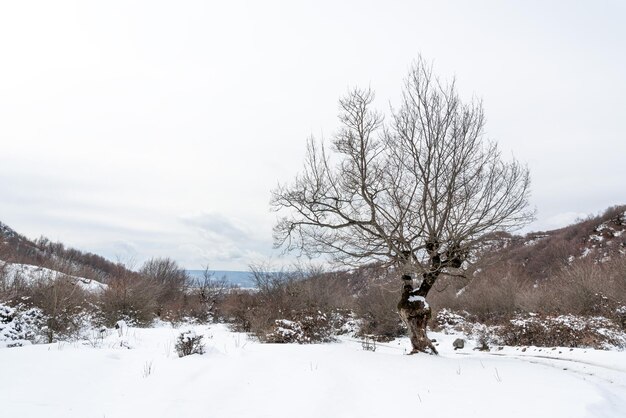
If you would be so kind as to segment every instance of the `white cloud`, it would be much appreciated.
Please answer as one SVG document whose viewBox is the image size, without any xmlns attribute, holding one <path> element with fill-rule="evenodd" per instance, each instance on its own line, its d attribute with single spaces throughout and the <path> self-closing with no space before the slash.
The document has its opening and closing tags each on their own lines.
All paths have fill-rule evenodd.
<svg viewBox="0 0 626 418">
<path fill-rule="evenodd" d="M 623 201 L 626 191 L 626 148 L 621 121 L 626 110 L 626 56 L 615 52 L 626 48 L 625 6 L 619 3 L 523 2 L 511 4 L 494 1 L 478 5 L 465 2 L 316 2 L 310 3 L 245 1 L 216 3 L 193 1 L 178 4 L 152 1 L 104 2 L 42 1 L 38 3 L 2 2 L 0 15 L 0 220 L 30 236 L 42 235 L 113 257 L 119 251 L 141 260 L 155 256 L 171 256 L 193 268 L 205 263 L 244 269 L 249 258 L 271 254 L 271 228 L 276 216 L 268 211 L 269 192 L 278 182 L 292 179 L 301 166 L 306 139 L 311 133 L 329 136 L 336 130 L 337 99 L 352 85 L 372 85 L 383 111 L 398 98 L 401 82 L 411 61 L 421 52 L 444 77 L 456 74 L 462 95 L 483 97 L 488 118 L 487 135 L 530 167 L 533 180 L 533 201 L 539 211 L 538 225 L 559 225 L 553 217 L 567 212 L 594 213 Z M 188 213 L 205 215 L 183 221 Z"/>
</svg>

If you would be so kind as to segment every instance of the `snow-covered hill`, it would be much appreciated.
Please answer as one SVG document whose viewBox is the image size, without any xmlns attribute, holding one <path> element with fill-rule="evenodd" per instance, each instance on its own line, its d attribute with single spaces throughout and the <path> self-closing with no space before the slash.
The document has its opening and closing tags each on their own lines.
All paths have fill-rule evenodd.
<svg viewBox="0 0 626 418">
<path fill-rule="evenodd" d="M 1 237 L 5 239 L 9 239 L 13 238 L 17 236 L 17 233 L 11 228 L 7 225 L 1 222 L 0 223 L 0 237 Z"/>
<path fill-rule="evenodd" d="M 34 240 L 20 234 L 0 221 L 0 259 L 12 262 L 38 266 L 44 266 L 61 271 L 66 274 L 80 277 L 84 277 L 105 283 L 112 275 L 127 274 L 133 273 L 120 263 L 112 262 L 99 255 L 69 247 L 60 242 L 54 242 L 42 236 Z"/>
<path fill-rule="evenodd" d="M 560 229 L 542 232 L 529 233 L 523 236 L 502 233 L 492 234 L 483 238 L 471 260 L 482 269 L 481 264 L 485 266 L 495 265 L 502 266 L 507 264 L 521 269 L 534 279 L 542 279 L 548 277 L 564 267 L 579 262 L 603 263 L 621 259 L 626 257 L 626 205 L 610 208 L 602 215 L 575 223 Z"/>
<path fill-rule="evenodd" d="M 76 285 L 89 292 L 96 293 L 100 292 L 106 289 L 107 285 L 96 281 L 84 278 L 65 274 L 57 271 L 42 267 L 27 264 L 11 263 L 0 261 L 0 271 L 3 275 L 6 283 L 11 283 L 16 280 L 27 284 L 31 284 L 37 282 L 61 279 L 62 280 L 67 280 Z"/>
<path fill-rule="evenodd" d="M 306 418 L 335 417 L 396 417 L 409 416 L 482 418 L 501 417 L 623 417 L 626 410 L 626 352 L 606 352 L 578 349 L 505 348 L 488 353 L 475 352 L 470 347 L 456 351 L 452 349 L 453 335 L 432 334 L 438 341 L 441 356 L 405 355 L 411 345 L 406 338 L 378 346 L 376 351 L 364 351 L 360 343 L 347 338 L 338 343 L 317 345 L 259 344 L 244 334 L 229 332 L 223 325 L 195 326 L 196 332 L 205 336 L 206 354 L 178 358 L 173 345 L 180 330 L 167 327 L 146 329 L 129 328 L 121 339 L 114 330 L 101 340 L 96 335 L 89 341 L 28 346 L 4 350 L 0 353 L 0 416 L 7 417 L 90 418 L 183 417 L 290 417 Z"/>
</svg>

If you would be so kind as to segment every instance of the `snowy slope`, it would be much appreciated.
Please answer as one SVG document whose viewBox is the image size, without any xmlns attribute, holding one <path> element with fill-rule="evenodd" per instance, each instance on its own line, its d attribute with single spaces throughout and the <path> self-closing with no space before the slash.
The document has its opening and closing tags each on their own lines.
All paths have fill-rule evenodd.
<svg viewBox="0 0 626 418">
<path fill-rule="evenodd" d="M 478 353 L 469 349 L 452 351 L 452 335 L 432 334 L 439 340 L 441 356 L 405 355 L 411 344 L 405 339 L 395 341 L 372 352 L 363 350 L 360 343 L 346 339 L 336 344 L 308 345 L 280 345 L 256 343 L 243 334 L 229 332 L 223 325 L 195 327 L 196 332 L 206 335 L 206 354 L 177 358 L 173 345 L 178 331 L 172 328 L 130 329 L 122 339 L 113 333 L 101 341 L 29 346 L 0 351 L 0 416 L 7 417 L 211 417 L 360 417 L 422 416 L 439 417 L 626 417 L 626 352 L 556 349 L 549 352 L 508 348 L 490 353 Z"/>
<path fill-rule="evenodd" d="M 17 280 L 22 280 L 28 283 L 32 283 L 44 280 L 53 280 L 59 278 L 65 278 L 80 286 L 83 290 L 96 293 L 102 291 L 107 288 L 107 285 L 93 280 L 75 276 L 67 275 L 57 271 L 42 267 L 28 264 L 8 263 L 0 261 L 0 269 L 5 273 L 5 277 L 10 281 Z"/>
</svg>

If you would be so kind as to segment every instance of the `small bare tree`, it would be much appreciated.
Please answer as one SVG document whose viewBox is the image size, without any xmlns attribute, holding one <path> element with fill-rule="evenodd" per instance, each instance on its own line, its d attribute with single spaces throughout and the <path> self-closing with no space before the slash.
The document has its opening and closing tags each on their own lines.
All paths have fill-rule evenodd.
<svg viewBox="0 0 626 418">
<path fill-rule="evenodd" d="M 218 310 L 218 306 L 225 298 L 234 287 L 228 281 L 225 276 L 217 278 L 207 265 L 203 270 L 202 277 L 192 280 L 191 285 L 192 290 L 191 294 L 195 296 L 201 307 L 201 312 L 196 312 L 195 316 L 202 320 L 211 319 L 217 323 Z"/>
<path fill-rule="evenodd" d="M 157 316 L 161 317 L 163 314 L 167 314 L 169 310 L 180 310 L 185 301 L 184 298 L 189 282 L 188 273 L 173 260 L 169 258 L 154 258 L 145 262 L 139 271 L 147 280 L 152 287 L 156 290 Z"/>
<path fill-rule="evenodd" d="M 341 129 L 333 138 L 331 152 L 320 142 L 309 139 L 303 170 L 290 185 L 278 185 L 272 192 L 271 208 L 285 213 L 274 228 L 275 245 L 288 251 L 295 250 L 310 256 L 328 254 L 335 261 L 354 266 L 376 261 L 395 266 L 403 280 L 403 292 L 398 306 L 400 315 L 408 326 L 414 351 L 436 351 L 425 333 L 430 311 L 425 298 L 441 274 L 461 274 L 471 252 L 485 235 L 492 232 L 512 230 L 532 220 L 535 214 L 528 208 L 529 170 L 516 161 L 504 161 L 496 144 L 484 138 L 485 120 L 481 101 L 463 103 L 457 94 L 454 81 L 446 85 L 433 75 L 432 68 L 420 57 L 412 67 L 404 84 L 402 102 L 386 123 L 381 113 L 373 109 L 374 93 L 368 89 L 354 89 L 339 101 Z M 419 282 L 414 289 L 413 276 Z"/>
</svg>

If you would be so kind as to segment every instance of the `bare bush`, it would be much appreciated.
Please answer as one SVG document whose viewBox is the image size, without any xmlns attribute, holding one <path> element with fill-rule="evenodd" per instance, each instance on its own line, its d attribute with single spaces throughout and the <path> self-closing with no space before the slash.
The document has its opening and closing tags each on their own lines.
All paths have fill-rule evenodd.
<svg viewBox="0 0 626 418">
<path fill-rule="evenodd" d="M 227 295 L 220 304 L 219 307 L 225 321 L 231 324 L 234 331 L 243 332 L 252 332 L 253 328 L 253 323 L 255 324 L 254 329 L 262 328 L 257 323 L 271 323 L 271 318 L 259 318 L 259 298 L 251 290 L 234 290 Z"/>
<path fill-rule="evenodd" d="M 552 313 L 569 313 L 579 315 L 600 315 L 610 318 L 618 319 L 616 313 L 619 307 L 626 305 L 626 258 L 621 258 L 604 263 L 598 263 L 591 259 L 582 259 L 578 260 L 541 285 L 537 290 L 540 295 L 538 307 L 542 311 Z"/>
<path fill-rule="evenodd" d="M 189 278 L 185 270 L 180 267 L 176 262 L 168 258 L 154 258 L 144 263 L 140 270 L 140 274 L 147 280 L 148 285 L 154 293 L 156 305 L 156 316 L 165 319 L 172 320 L 177 319 L 184 310 L 186 301 L 185 294 L 189 282 Z"/>
<path fill-rule="evenodd" d="M 326 315 L 320 312 L 302 312 L 292 315 L 293 320 L 281 319 L 275 320 L 274 325 L 269 333 L 262 337 L 264 341 L 270 343 L 300 343 L 298 344 L 313 343 L 330 342 L 334 340 L 330 318 Z"/>
<path fill-rule="evenodd" d="M 108 288 L 101 293 L 99 300 L 100 309 L 107 325 L 111 326 L 121 319 L 131 324 L 140 325 L 146 325 L 152 322 L 155 317 L 158 305 L 157 300 L 158 290 L 153 282 L 137 274 L 121 270 L 118 275 L 114 275 L 109 281 Z"/>
<path fill-rule="evenodd" d="M 109 279 L 108 288 L 100 295 L 100 306 L 107 324 L 111 325 L 121 318 L 132 324 L 141 325 L 146 325 L 150 323 L 157 317 L 167 321 L 177 321 L 193 313 L 206 319 L 207 315 L 201 312 L 205 308 L 198 306 L 200 302 L 195 291 L 188 291 L 189 281 L 186 271 L 179 267 L 176 262 L 167 259 L 151 259 L 144 264 L 137 274 L 124 268 L 117 269 Z"/>
<path fill-rule="evenodd" d="M 201 321 L 207 321 L 209 320 L 218 321 L 221 316 L 220 307 L 230 291 L 236 288 L 228 282 L 225 277 L 218 278 L 206 267 L 202 277 L 191 280 L 189 290 L 186 295 L 186 310 L 188 315 Z"/>
<path fill-rule="evenodd" d="M 182 357 L 194 354 L 204 354 L 204 349 L 203 336 L 195 333 L 195 331 L 189 330 L 180 333 L 175 344 L 175 348 L 179 356 Z"/>
<path fill-rule="evenodd" d="M 298 323 L 303 333 L 300 337 L 290 338 L 295 342 L 313 342 L 326 341 L 321 335 L 326 335 L 329 329 L 339 333 L 349 319 L 347 312 L 353 307 L 354 299 L 351 285 L 357 280 L 348 273 L 340 272 L 326 273 L 318 269 L 299 266 L 290 270 L 273 271 L 265 264 L 250 267 L 257 287 L 255 291 L 239 290 L 231 291 L 219 306 L 220 311 L 236 330 L 255 333 L 259 339 L 278 342 L 286 339 L 276 333 L 278 320 L 286 323 Z"/>
<path fill-rule="evenodd" d="M 583 317 L 572 315 L 553 316 L 523 315 L 513 319 L 503 326 L 496 329 L 496 334 L 501 344 L 516 346 L 530 346 L 553 347 L 557 346 L 568 347 L 580 347 L 600 349 L 611 347 L 617 347 L 622 348 L 626 347 L 626 336 L 617 328 L 615 323 L 603 317 Z"/>
<path fill-rule="evenodd" d="M 356 299 L 356 307 L 355 312 L 360 324 L 359 335 L 367 335 L 372 336 L 380 341 L 387 341 L 405 334 L 406 328 L 399 317 L 397 307 L 397 295 L 395 283 L 391 282 L 392 278 L 388 277 L 382 280 L 371 280 L 370 285 L 364 291 L 360 293 Z"/>
<path fill-rule="evenodd" d="M 47 342 L 51 343 L 59 338 L 72 337 L 77 337 L 84 328 L 89 325 L 91 314 L 95 308 L 95 296 L 83 290 L 74 279 L 64 275 L 60 274 L 44 279 L 37 280 L 29 286 L 27 293 L 29 303 L 41 309 L 47 319 L 46 330 Z"/>
</svg>

